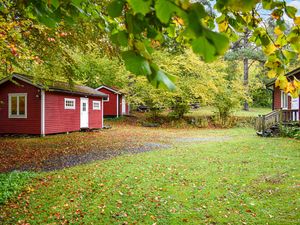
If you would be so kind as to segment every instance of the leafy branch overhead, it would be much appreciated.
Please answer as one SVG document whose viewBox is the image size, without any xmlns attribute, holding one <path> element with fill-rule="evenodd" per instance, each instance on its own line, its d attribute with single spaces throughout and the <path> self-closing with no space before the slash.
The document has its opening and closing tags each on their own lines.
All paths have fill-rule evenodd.
<svg viewBox="0 0 300 225">
<path fill-rule="evenodd" d="M 181 46 L 190 48 L 206 62 L 210 62 L 222 55 L 228 50 L 230 43 L 238 40 L 238 34 L 246 29 L 252 32 L 249 40 L 262 49 L 267 59 L 265 65 L 269 70 L 268 74 L 270 78 L 277 78 L 276 84 L 293 95 L 297 95 L 299 91 L 299 83 L 295 78 L 290 83 L 284 75 L 287 71 L 290 63 L 298 59 L 300 51 L 300 16 L 297 16 L 297 9 L 289 5 L 283 0 L 250 0 L 246 1 L 232 0 L 217 0 L 211 3 L 214 7 L 209 7 L 205 1 L 176 0 L 115 0 L 107 1 L 71 0 L 64 1 L 58 0 L 30 0 L 26 1 L 17 1 L 16 7 L 23 17 L 51 28 L 67 27 L 79 21 L 89 22 L 94 20 L 102 33 L 106 34 L 121 54 L 127 69 L 133 74 L 146 76 L 151 83 L 157 87 L 175 88 L 174 82 L 177 78 L 166 73 L 154 62 L 152 53 L 156 47 L 164 46 L 171 40 Z M 277 25 L 271 33 L 266 23 L 269 19 Z M 0 10 L 2 14 L 7 8 L 7 4 L 0 3 Z M 286 17 L 292 25 L 289 30 L 286 25 Z M 6 0 L 5 3 L 13 1 Z"/>
</svg>

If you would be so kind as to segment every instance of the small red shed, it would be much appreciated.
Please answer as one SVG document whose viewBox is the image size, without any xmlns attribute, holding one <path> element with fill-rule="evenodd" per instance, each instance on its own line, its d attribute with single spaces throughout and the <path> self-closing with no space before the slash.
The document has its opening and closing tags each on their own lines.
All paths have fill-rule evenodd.
<svg viewBox="0 0 300 225">
<path fill-rule="evenodd" d="M 106 85 L 99 86 L 96 90 L 101 92 L 107 94 L 107 98 L 103 98 L 104 106 L 104 116 L 109 117 L 118 117 L 124 115 L 128 115 L 130 110 L 128 103 L 126 102 L 126 98 L 124 93 L 120 92 L 117 88 L 105 86 Z"/>
<path fill-rule="evenodd" d="M 299 121 L 300 109 L 300 95 L 296 98 L 292 98 L 291 94 L 286 93 L 278 88 L 280 87 L 275 87 L 275 80 L 266 85 L 268 88 L 272 90 L 273 94 L 273 98 L 272 105 L 273 110 L 281 109 L 291 111 L 293 112 L 293 116 L 292 120 L 297 121 Z M 286 74 L 286 78 L 287 77 L 289 81 L 291 81 L 296 78 L 296 79 L 300 80 L 300 68 L 298 68 Z"/>
<path fill-rule="evenodd" d="M 84 129 L 103 128 L 103 103 L 102 99 L 108 96 L 87 86 L 75 85 L 71 87 L 68 83 L 45 80 L 37 83 L 31 76 L 17 74 L 11 76 L 0 80 L 0 134 L 29 134 L 42 135 L 74 131 Z M 47 86 L 43 85 L 47 82 Z"/>
</svg>

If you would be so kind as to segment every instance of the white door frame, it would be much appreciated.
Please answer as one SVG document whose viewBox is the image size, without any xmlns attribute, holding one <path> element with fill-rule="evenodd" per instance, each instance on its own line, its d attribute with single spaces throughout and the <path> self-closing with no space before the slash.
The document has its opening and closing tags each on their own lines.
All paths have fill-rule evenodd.
<svg viewBox="0 0 300 225">
<path fill-rule="evenodd" d="M 297 109 L 298 111 L 295 116 L 293 113 L 293 121 L 298 121 L 299 119 L 299 101 L 300 103 L 299 97 L 297 98 L 292 98 L 291 101 L 291 109 L 293 110 Z"/>
<path fill-rule="evenodd" d="M 90 99 L 81 97 L 80 100 L 80 128 L 88 128 L 89 126 L 89 100 Z M 83 111 L 84 107 L 83 109 L 83 103 L 87 104 L 86 105 L 85 111 Z"/>
</svg>

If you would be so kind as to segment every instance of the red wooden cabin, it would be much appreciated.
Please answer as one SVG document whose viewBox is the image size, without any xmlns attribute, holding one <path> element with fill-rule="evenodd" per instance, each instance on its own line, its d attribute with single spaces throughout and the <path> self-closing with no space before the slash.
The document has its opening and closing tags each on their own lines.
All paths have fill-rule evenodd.
<svg viewBox="0 0 300 225">
<path fill-rule="evenodd" d="M 284 113 L 289 114 L 290 114 L 290 120 L 295 121 L 299 121 L 300 109 L 300 94 L 298 97 L 294 98 L 289 94 L 282 91 L 279 87 L 275 87 L 275 81 L 272 81 L 266 86 L 273 91 L 273 104 L 272 106 L 273 110 L 277 110 L 282 109 Z M 300 68 L 298 68 L 286 74 L 286 76 L 290 81 L 296 78 L 296 79 L 300 80 Z"/>
<path fill-rule="evenodd" d="M 86 86 L 75 85 L 71 87 L 68 83 L 51 81 L 47 81 L 47 86 L 44 85 L 44 82 L 38 82 L 34 81 L 33 77 L 19 74 L 15 74 L 0 81 L 0 134 L 29 134 L 42 135 L 65 132 L 76 131 L 83 129 L 103 128 L 103 103 L 102 99 L 107 96 L 100 92 Z"/>
<path fill-rule="evenodd" d="M 117 89 L 103 85 L 99 87 L 96 90 L 101 92 L 107 94 L 107 98 L 103 98 L 104 106 L 104 116 L 109 117 L 118 117 L 124 115 L 128 115 L 130 109 L 128 103 L 126 102 L 126 98 L 124 93 L 121 92 Z"/>
</svg>

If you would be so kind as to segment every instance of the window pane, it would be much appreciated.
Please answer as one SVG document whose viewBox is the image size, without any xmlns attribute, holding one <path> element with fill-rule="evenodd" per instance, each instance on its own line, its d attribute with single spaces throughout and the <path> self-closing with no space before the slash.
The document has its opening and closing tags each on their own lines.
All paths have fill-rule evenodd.
<svg viewBox="0 0 300 225">
<path fill-rule="evenodd" d="M 25 115 L 25 96 L 19 96 L 19 115 Z"/>
<path fill-rule="evenodd" d="M 83 103 L 82 107 L 83 105 L 82 110 L 83 111 L 85 112 L 86 110 L 86 103 Z"/>
<path fill-rule="evenodd" d="M 11 115 L 17 115 L 17 97 L 16 96 L 12 96 L 11 99 Z"/>
</svg>

